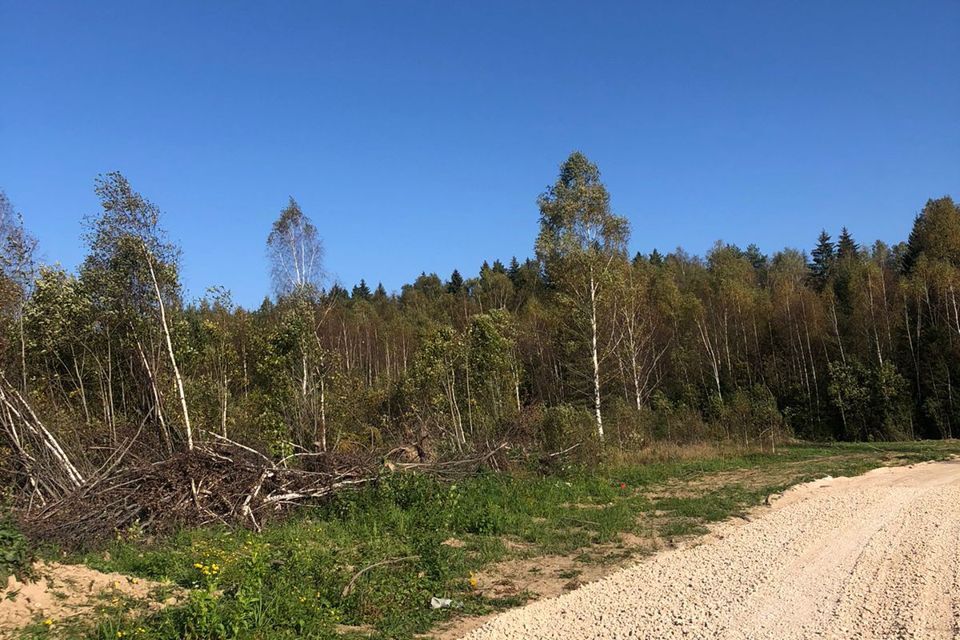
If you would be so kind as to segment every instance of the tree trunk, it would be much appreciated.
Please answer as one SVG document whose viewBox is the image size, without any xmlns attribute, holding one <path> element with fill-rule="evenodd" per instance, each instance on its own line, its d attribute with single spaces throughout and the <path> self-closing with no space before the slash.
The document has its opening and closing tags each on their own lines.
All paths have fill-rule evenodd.
<svg viewBox="0 0 960 640">
<path fill-rule="evenodd" d="M 141 343 L 138 338 L 136 343 L 139 354 L 150 384 L 152 394 L 154 398 L 154 405 L 158 423 L 160 427 L 163 438 L 169 453 L 173 455 L 173 443 L 163 415 L 162 398 L 153 373 Z M 114 440 L 116 439 L 115 430 L 112 430 Z"/>
<path fill-rule="evenodd" d="M 27 388 L 28 382 L 26 360 L 26 345 L 24 325 L 24 316 L 23 305 L 22 303 L 19 313 L 19 336 L 20 340 L 22 384 L 21 392 L 26 394 L 28 390 Z"/>
<path fill-rule="evenodd" d="M 228 381 L 225 375 L 222 380 L 222 390 L 221 413 L 221 430 L 224 438 L 228 438 L 227 427 L 228 401 Z"/>
<path fill-rule="evenodd" d="M 164 334 L 168 353 L 174 375 L 182 411 L 184 420 L 184 426 L 186 434 L 188 451 L 192 451 L 194 447 L 193 436 L 183 382 L 173 348 L 171 336 L 166 318 L 165 307 L 153 264 L 153 261 L 148 249 L 144 246 L 147 256 L 147 260 L 159 308 L 162 327 Z"/>
<path fill-rule="evenodd" d="M 719 358 L 708 333 L 705 318 L 702 323 L 698 317 L 696 322 L 701 338 L 703 344 L 709 358 L 716 389 L 721 403 L 723 399 L 721 387 Z"/>
<path fill-rule="evenodd" d="M 320 378 L 320 432 L 319 437 L 320 449 L 325 452 L 327 449 L 327 431 L 326 418 L 325 395 L 325 376 L 321 373 Z"/>
<path fill-rule="evenodd" d="M 601 407 L 600 372 L 599 373 L 598 339 L 597 306 L 596 295 L 597 287 L 592 268 L 591 266 L 590 280 L 591 328 L 591 349 L 593 373 L 594 401 L 595 417 L 598 436 L 602 441 L 604 436 Z"/>
</svg>

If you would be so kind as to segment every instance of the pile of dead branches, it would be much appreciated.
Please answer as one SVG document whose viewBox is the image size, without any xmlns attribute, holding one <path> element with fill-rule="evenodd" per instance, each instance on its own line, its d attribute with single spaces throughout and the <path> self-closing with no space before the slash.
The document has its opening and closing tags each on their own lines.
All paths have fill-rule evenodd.
<svg viewBox="0 0 960 640">
<path fill-rule="evenodd" d="M 282 515 L 297 505 L 321 502 L 336 493 L 374 482 L 385 473 L 410 472 L 428 474 L 443 480 L 452 480 L 473 474 L 484 468 L 499 469 L 506 449 L 503 444 L 471 457 L 430 462 L 409 454 L 408 448 L 397 448 L 381 456 L 302 452 L 277 460 L 254 449 L 208 432 L 204 443 L 159 460 L 152 459 L 147 451 L 134 448 L 137 436 L 111 454 L 99 469 L 85 468 L 82 473 L 50 432 L 30 410 L 25 399 L 7 389 L 0 388 L 0 423 L 13 447 L 24 482 L 19 519 L 24 530 L 33 539 L 72 548 L 94 545 L 121 535 L 150 535 L 186 527 L 216 523 L 260 529 L 265 520 Z"/>
<path fill-rule="evenodd" d="M 388 452 L 384 457 L 384 467 L 391 471 L 410 471 L 417 472 L 432 476 L 442 480 L 452 481 L 475 474 L 484 469 L 495 471 L 505 470 L 509 465 L 507 455 L 509 447 L 506 443 L 500 443 L 477 455 L 446 460 L 426 461 L 421 455 L 418 460 L 411 455 L 412 447 L 398 447 Z"/>
<path fill-rule="evenodd" d="M 384 473 L 417 472 L 452 481 L 473 474 L 484 468 L 495 467 L 506 446 L 501 445 L 475 457 L 430 463 L 399 461 L 394 450 L 382 457 L 321 453 L 301 453 L 276 461 L 250 448 L 222 439 L 160 461 L 150 462 L 129 457 L 109 471 L 87 480 L 76 489 L 60 498 L 24 511 L 21 520 L 25 532 L 36 540 L 56 542 L 62 546 L 79 547 L 104 541 L 119 535 L 165 532 L 184 526 L 200 526 L 216 523 L 260 529 L 265 520 L 284 514 L 297 505 L 318 503 L 337 493 L 377 481 Z"/>
<path fill-rule="evenodd" d="M 322 499 L 342 490 L 357 487 L 376 479 L 379 471 L 370 461 L 348 456 L 321 454 L 305 454 L 323 457 L 323 470 L 307 470 L 290 466 L 292 459 L 275 462 L 253 450 L 234 443 L 223 442 L 196 448 L 156 462 L 129 459 L 110 472 L 89 480 L 62 498 L 24 513 L 22 519 L 26 532 L 35 539 L 77 545 L 109 539 L 118 534 L 167 531 L 180 527 L 220 523 L 232 526 L 241 525 L 259 529 L 263 521 L 293 505 Z"/>
<path fill-rule="evenodd" d="M 288 511 L 292 506 L 320 502 L 338 492 L 353 489 L 377 480 L 384 473 L 413 472 L 451 481 L 476 473 L 482 469 L 500 470 L 507 463 L 507 445 L 490 446 L 486 451 L 454 459 L 430 460 L 416 447 L 398 447 L 382 455 L 302 451 L 281 459 L 272 458 L 254 449 L 213 433 L 203 432 L 196 447 L 158 459 L 148 446 L 136 446 L 144 425 L 122 445 L 110 451 L 98 468 L 86 458 L 78 465 L 30 406 L 26 398 L 0 375 L 0 439 L 13 451 L 13 470 L 22 480 L 19 518 L 25 532 L 36 540 L 54 542 L 65 547 L 80 547 L 108 540 L 117 535 L 149 534 L 214 523 L 260 529 L 265 520 Z"/>
<path fill-rule="evenodd" d="M 85 478 L 53 434 L 46 428 L 22 394 L 0 373 L 0 434 L 9 446 L 15 458 L 16 470 L 26 478 L 31 499 L 37 498 L 43 504 L 49 499 L 57 499 L 69 494 L 83 485 Z"/>
</svg>

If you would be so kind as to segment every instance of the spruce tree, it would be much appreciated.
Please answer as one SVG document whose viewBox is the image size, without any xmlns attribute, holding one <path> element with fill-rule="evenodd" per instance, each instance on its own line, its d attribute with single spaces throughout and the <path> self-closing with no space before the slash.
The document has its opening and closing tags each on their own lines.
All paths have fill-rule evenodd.
<svg viewBox="0 0 960 640">
<path fill-rule="evenodd" d="M 846 227 L 843 227 L 837 243 L 837 260 L 842 261 L 849 258 L 856 259 L 859 255 L 859 247 Z"/>
<path fill-rule="evenodd" d="M 823 229 L 818 237 L 817 246 L 811 251 L 812 262 L 809 266 L 811 280 L 818 290 L 822 290 L 828 279 L 836 259 L 835 246 L 831 239 L 830 235 Z"/>
<path fill-rule="evenodd" d="M 520 287 L 520 263 L 514 255 L 511 259 L 507 274 L 516 289 Z"/>
<path fill-rule="evenodd" d="M 768 263 L 768 257 L 760 251 L 759 247 L 755 244 L 751 243 L 744 252 L 744 256 L 751 264 L 756 271 L 761 271 L 767 267 Z"/>
<path fill-rule="evenodd" d="M 351 295 L 352 299 L 356 300 L 357 299 L 369 300 L 371 296 L 370 290 L 364 279 L 361 279 L 360 283 L 353 288 Z"/>
<path fill-rule="evenodd" d="M 329 299 L 334 302 L 341 301 L 345 301 L 349 299 L 349 294 L 345 288 L 335 282 L 330 288 L 328 295 Z"/>
<path fill-rule="evenodd" d="M 916 217 L 908 241 L 902 251 L 902 266 L 905 273 L 911 272 L 920 256 L 925 255 L 932 259 L 945 262 L 960 268 L 960 207 L 949 196 L 933 200 L 928 200 L 923 210 Z"/>
<path fill-rule="evenodd" d="M 447 292 L 453 294 L 459 293 L 462 289 L 464 281 L 461 275 L 457 269 L 454 269 L 446 286 Z"/>
</svg>

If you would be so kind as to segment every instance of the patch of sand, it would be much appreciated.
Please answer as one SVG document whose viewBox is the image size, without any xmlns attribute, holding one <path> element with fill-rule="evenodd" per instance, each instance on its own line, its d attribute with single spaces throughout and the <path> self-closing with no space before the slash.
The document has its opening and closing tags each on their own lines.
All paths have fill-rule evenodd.
<svg viewBox="0 0 960 640">
<path fill-rule="evenodd" d="M 130 598 L 147 601 L 162 584 L 116 573 L 103 573 L 82 565 L 39 562 L 34 567 L 35 581 L 22 582 L 10 575 L 5 587 L 0 592 L 0 638 L 14 638 L 17 631 L 37 619 L 49 619 L 55 624 L 69 618 L 91 613 L 97 605 L 107 604 Z M 173 602 L 169 600 L 153 605 L 159 607 Z"/>
</svg>

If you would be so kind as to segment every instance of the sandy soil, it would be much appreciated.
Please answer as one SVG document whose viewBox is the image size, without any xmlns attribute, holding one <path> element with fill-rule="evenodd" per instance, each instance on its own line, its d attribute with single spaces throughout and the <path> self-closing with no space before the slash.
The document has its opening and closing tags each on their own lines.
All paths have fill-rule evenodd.
<svg viewBox="0 0 960 640">
<path fill-rule="evenodd" d="M 754 513 L 748 523 L 724 523 L 696 545 L 664 552 L 575 591 L 501 614 L 466 636 L 465 640 L 535 639 L 706 638 L 744 639 L 857 638 L 960 638 L 960 460 L 875 470 L 854 478 L 830 478 L 795 487 Z"/>
<path fill-rule="evenodd" d="M 126 598 L 145 600 L 152 598 L 154 590 L 163 585 L 115 573 L 103 573 L 82 565 L 67 565 L 56 563 L 39 563 L 33 568 L 38 580 L 22 583 L 10 576 L 6 586 L 0 589 L 0 638 L 12 638 L 17 636 L 17 630 L 38 619 L 46 619 L 53 625 L 59 625 L 66 619 L 92 612 L 97 605 L 117 603 Z M 157 602 L 156 607 L 171 603 Z"/>
</svg>

